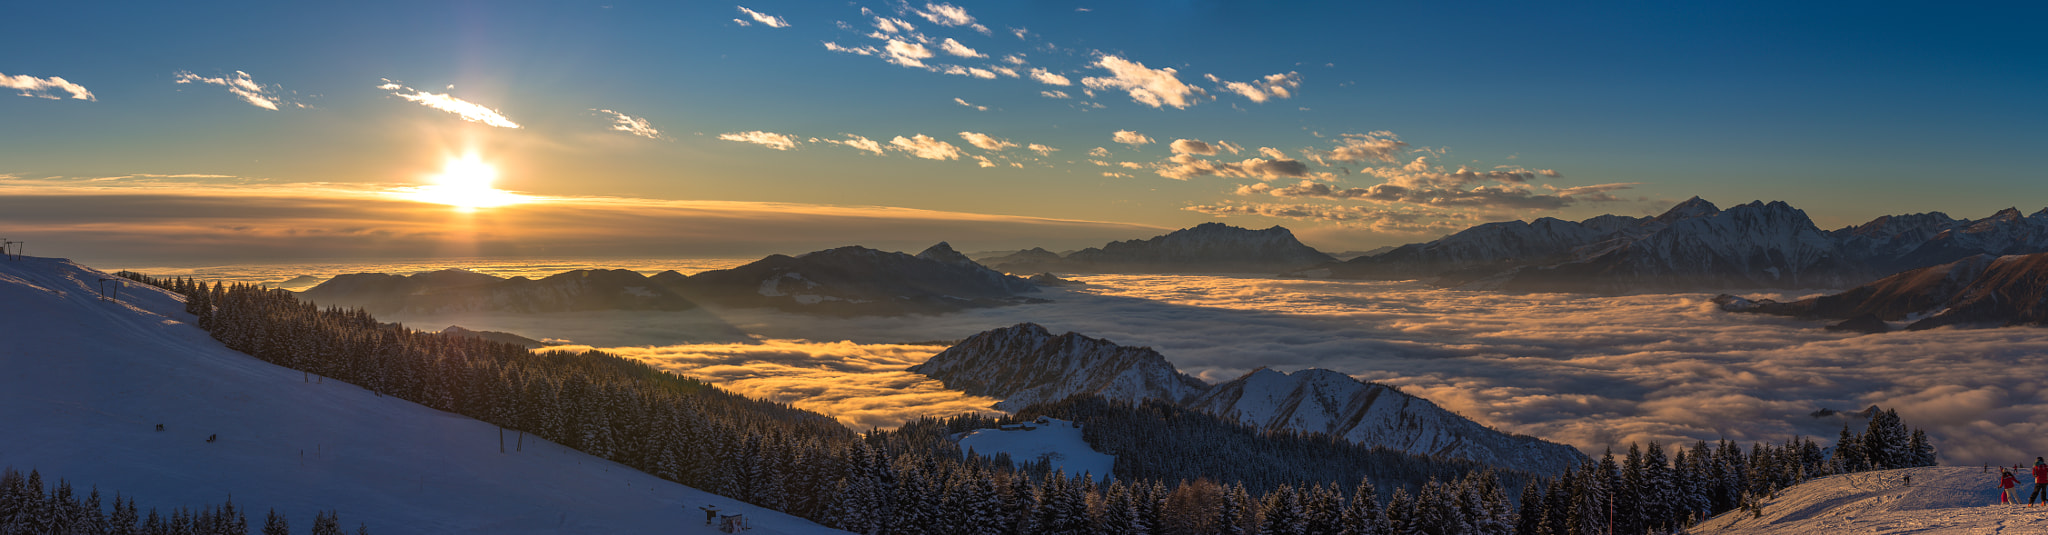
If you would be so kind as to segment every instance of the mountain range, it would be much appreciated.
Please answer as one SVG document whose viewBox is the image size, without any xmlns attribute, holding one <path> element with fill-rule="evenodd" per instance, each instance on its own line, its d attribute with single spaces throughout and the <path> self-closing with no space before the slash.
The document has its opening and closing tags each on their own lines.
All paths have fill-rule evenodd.
<svg viewBox="0 0 2048 535">
<path fill-rule="evenodd" d="M 1422 279 L 1446 286 L 1528 292 L 1572 292 L 1693 291 L 1738 288 L 1844 288 L 1901 271 L 1941 264 L 1980 254 L 2005 255 L 2048 251 L 2048 208 L 2029 216 L 2010 208 L 1979 220 L 1957 219 L 1938 212 L 1880 217 L 1864 224 L 1828 231 L 1819 229 L 1804 212 L 1785 203 L 1757 201 L 1724 209 L 1695 196 L 1652 218 L 1606 215 L 1576 222 L 1551 218 L 1483 224 L 1430 242 L 1405 245 L 1385 252 L 1293 273 L 1297 275 L 1363 279 Z"/>
<path fill-rule="evenodd" d="M 1310 369 L 1287 374 L 1262 367 L 1226 383 L 1212 385 L 1182 373 L 1151 348 L 1124 346 L 1071 332 L 1055 335 L 1037 324 L 1025 323 L 978 333 L 910 369 L 967 393 L 1003 399 L 995 408 L 1013 412 L 1036 403 L 1051 402 L 1079 395 L 1092 395 L 1119 401 L 1160 400 L 1227 417 L 1260 429 L 1320 433 L 1417 454 L 1447 456 L 1544 473 L 1562 473 L 1586 458 L 1572 447 L 1493 430 L 1391 386 L 1361 381 L 1330 370 Z"/>
<path fill-rule="evenodd" d="M 1335 262 L 1335 258 L 1302 243 L 1285 227 L 1276 226 L 1261 230 L 1252 230 L 1211 222 L 1147 239 L 1110 242 L 1099 248 L 1089 248 L 1062 254 L 1036 248 L 980 259 L 992 268 L 1009 273 L 1076 272 L 1199 273 L 1232 272 L 1275 273 Z"/>
<path fill-rule="evenodd" d="M 486 311 L 524 313 L 617 310 L 677 311 L 694 309 L 704 304 L 732 308 L 764 307 L 820 315 L 890 315 L 941 312 L 1044 301 L 1023 295 L 1040 291 L 1031 281 L 984 268 L 942 242 L 916 255 L 849 246 L 792 256 L 773 255 L 739 267 L 687 275 L 671 270 L 647 276 L 628 270 L 575 270 L 537 279 L 522 277 L 505 278 L 455 269 L 406 276 L 374 273 L 340 275 L 301 293 L 302 298 L 324 305 L 360 307 L 372 313 L 430 314 Z"/>
<path fill-rule="evenodd" d="M 1906 271 L 1843 292 L 1782 303 L 1767 299 L 1749 299 L 1723 293 L 1713 300 L 1724 310 L 1844 321 L 1829 328 L 1874 333 L 1890 331 L 1889 322 L 1906 322 L 1906 330 L 1922 330 L 1945 326 L 1999 326 L 2048 324 L 2048 252 L 2025 255 L 1995 256 L 1983 253 L 1945 264 Z"/>
</svg>

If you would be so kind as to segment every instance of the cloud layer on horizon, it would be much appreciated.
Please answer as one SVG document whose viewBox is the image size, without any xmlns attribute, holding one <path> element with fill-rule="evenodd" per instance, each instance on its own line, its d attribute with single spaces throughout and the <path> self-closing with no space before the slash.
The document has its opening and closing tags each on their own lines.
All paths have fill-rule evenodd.
<svg viewBox="0 0 2048 535">
<path fill-rule="evenodd" d="M 534 202 L 463 213 L 447 206 L 406 200 L 395 188 L 335 184 L 263 185 L 191 182 L 187 179 L 115 177 L 103 181 L 0 178 L 10 195 L 0 196 L 0 221 L 12 239 L 36 242 L 34 254 L 89 259 L 156 259 L 168 262 L 221 260 L 507 256 L 615 256 L 738 257 L 780 253 L 792 254 L 852 244 L 915 250 L 943 240 L 1004 248 L 1047 242 L 1090 243 L 1158 233 L 1160 229 L 1138 225 L 871 206 L 838 206 L 792 203 L 657 200 L 607 197 L 533 197 Z"/>
</svg>

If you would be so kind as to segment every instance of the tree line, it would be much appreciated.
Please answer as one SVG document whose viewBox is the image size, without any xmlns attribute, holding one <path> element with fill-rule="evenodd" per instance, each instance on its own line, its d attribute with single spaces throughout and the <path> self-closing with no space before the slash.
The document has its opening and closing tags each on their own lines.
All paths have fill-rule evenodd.
<svg viewBox="0 0 2048 535">
<path fill-rule="evenodd" d="M 1134 445 L 1199 418 L 1160 407 L 1136 406 L 1115 409 L 1082 399 L 1032 409 L 1095 423 L 1091 443 L 1120 454 L 1113 482 L 1065 476 L 1045 462 L 967 455 L 950 436 L 1018 419 L 971 416 L 913 422 L 895 430 L 856 434 L 824 415 L 742 396 L 603 352 L 535 352 L 522 347 L 383 324 L 361 310 L 321 309 L 285 290 L 122 274 L 181 293 L 200 326 L 229 347 L 276 364 L 349 382 L 377 392 L 547 439 L 675 482 L 857 533 L 961 535 L 1046 533 L 1229 534 L 1259 533 L 1426 534 L 1589 533 L 1594 503 L 1613 496 L 1608 459 L 1547 481 L 1452 460 L 1396 456 L 1317 435 L 1235 435 L 1199 424 L 1174 447 L 1145 450 Z M 1780 456 L 1779 448 L 1760 445 L 1754 454 L 1733 446 L 1726 463 L 1743 480 L 1779 481 L 1752 458 Z M 1502 480 L 1528 481 L 1518 507 Z M 1230 469 L 1234 462 L 1253 467 L 1297 467 L 1262 475 L 1254 469 Z M 1659 505 L 1655 518 L 1669 518 L 1682 509 Z M 1200 454 L 1211 438 L 1225 449 Z M 1878 437 L 1910 436 L 1888 426 Z M 1538 489 L 1538 509 L 1531 510 L 1529 489 Z M 1570 531 L 1524 531 L 1561 525 Z M 1707 511 L 1725 511 L 1716 500 Z"/>
<path fill-rule="evenodd" d="M 249 535 L 247 513 L 237 508 L 231 498 L 220 504 L 191 509 L 180 507 L 165 515 L 153 507 L 141 515 L 132 497 L 124 498 L 116 493 L 110 510 L 103 508 L 102 495 L 96 487 L 84 496 L 79 496 L 69 482 L 62 480 L 47 485 L 38 471 L 32 470 L 25 476 L 11 466 L 0 471 L 0 535 L 26 534 L 45 535 Z M 321 511 L 316 513 L 310 533 L 314 535 L 343 535 L 337 513 Z M 271 509 L 260 528 L 259 535 L 290 535 L 289 521 Z M 368 535 L 367 528 L 359 524 L 356 534 Z"/>
</svg>

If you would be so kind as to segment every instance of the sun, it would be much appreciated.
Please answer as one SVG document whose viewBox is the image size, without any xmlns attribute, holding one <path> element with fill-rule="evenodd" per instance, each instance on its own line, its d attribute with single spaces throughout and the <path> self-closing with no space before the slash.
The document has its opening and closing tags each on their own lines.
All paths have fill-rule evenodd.
<svg viewBox="0 0 2048 535">
<path fill-rule="evenodd" d="M 400 195 L 414 201 L 449 205 L 464 211 L 522 203 L 528 201 L 527 197 L 492 187 L 498 176 L 498 169 L 473 153 L 448 159 L 441 173 L 432 177 L 434 184 L 401 190 Z"/>
</svg>

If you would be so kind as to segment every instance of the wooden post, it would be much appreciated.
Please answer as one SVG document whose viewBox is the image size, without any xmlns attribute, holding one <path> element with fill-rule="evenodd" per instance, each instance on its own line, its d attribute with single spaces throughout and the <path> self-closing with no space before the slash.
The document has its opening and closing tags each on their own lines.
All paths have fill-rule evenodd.
<svg viewBox="0 0 2048 535">
<path fill-rule="evenodd" d="M 505 452 L 503 441 L 503 428 L 501 425 L 498 429 L 498 436 L 500 451 L 501 454 Z"/>
</svg>

